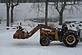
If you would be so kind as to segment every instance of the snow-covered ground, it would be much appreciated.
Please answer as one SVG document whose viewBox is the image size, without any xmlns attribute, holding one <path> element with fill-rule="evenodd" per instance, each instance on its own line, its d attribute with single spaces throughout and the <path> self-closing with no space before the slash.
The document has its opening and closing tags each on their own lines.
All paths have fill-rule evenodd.
<svg viewBox="0 0 82 55">
<path fill-rule="evenodd" d="M 0 55 L 81 55 L 82 53 L 82 42 L 78 42 L 80 43 L 75 47 L 73 48 L 69 48 L 63 45 L 63 43 L 57 42 L 53 42 L 49 45 L 51 46 L 40 46 L 39 41 L 40 36 L 38 35 L 40 34 L 39 31 L 39 29 L 31 38 L 23 40 L 14 40 L 13 37 L 14 32 L 15 34 L 16 29 L 9 28 L 11 29 L 7 30 L 6 31 L 6 26 L 5 22 L 2 22 L 0 25 Z M 36 18 L 38 16 L 39 18 L 38 13 L 38 12 L 36 8 L 32 8 L 33 4 L 21 4 L 17 6 L 14 11 L 14 19 L 20 20 L 19 21 L 20 23 L 21 19 L 23 21 L 25 19 L 32 18 Z M 80 8 L 77 12 L 75 8 L 74 11 L 75 12 L 70 14 L 69 11 L 65 11 L 64 16 L 64 18 L 70 18 L 71 21 L 71 18 L 78 18 L 78 20 L 82 20 L 79 18 L 82 18 L 82 9 L 81 11 L 82 7 L 80 6 L 77 7 Z M 6 8 L 5 4 L 0 4 L 0 19 L 4 20 L 4 17 L 6 20 Z M 33 27 L 37 25 L 37 23 L 35 23 L 31 22 L 31 24 L 29 21 L 27 22 L 24 24 L 24 22 L 22 26 L 25 28 L 26 28 L 26 30 L 30 31 Z M 49 13 L 49 17 L 57 17 L 58 15 L 56 10 L 51 10 L 50 8 L 51 8 L 53 9 L 54 7 L 49 6 Z M 41 12 L 39 15 L 42 17 L 44 17 L 44 5 L 43 8 L 43 13 Z M 41 10 L 42 10 L 42 8 L 40 8 Z"/>
<path fill-rule="evenodd" d="M 39 40 L 40 36 L 39 33 L 40 35 L 39 30 L 30 38 L 29 39 L 21 40 L 13 39 L 13 34 L 15 33 L 16 29 L 9 28 L 11 29 L 7 30 L 6 31 L 6 26 L 4 25 L 0 25 L 1 29 L 0 27 L 0 55 L 81 55 L 82 53 L 82 42 L 78 42 L 80 43 L 75 47 L 73 48 L 69 48 L 65 46 L 63 45 L 65 44 L 58 42 L 53 42 L 49 45 L 51 46 L 43 46 L 45 47 L 41 46 L 40 47 Z M 27 29 L 30 30 L 34 27 L 27 25 Z M 26 25 L 22 25 L 23 27 Z M 35 25 L 37 25 L 36 23 Z"/>
</svg>

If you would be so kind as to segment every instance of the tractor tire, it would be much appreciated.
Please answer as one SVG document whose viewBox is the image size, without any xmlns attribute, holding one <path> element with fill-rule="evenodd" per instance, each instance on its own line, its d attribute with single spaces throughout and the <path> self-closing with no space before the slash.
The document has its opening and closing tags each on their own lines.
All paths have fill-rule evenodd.
<svg viewBox="0 0 82 55">
<path fill-rule="evenodd" d="M 47 37 L 42 37 L 40 40 L 41 47 L 42 46 L 49 46 L 50 42 L 50 39 Z"/>
<path fill-rule="evenodd" d="M 65 34 L 63 38 L 63 43 L 68 47 L 75 47 L 77 45 L 79 41 L 77 35 L 73 33 L 67 33 L 69 34 Z"/>
<path fill-rule="evenodd" d="M 79 28 L 78 33 L 79 38 L 80 38 L 81 30 Z"/>
</svg>

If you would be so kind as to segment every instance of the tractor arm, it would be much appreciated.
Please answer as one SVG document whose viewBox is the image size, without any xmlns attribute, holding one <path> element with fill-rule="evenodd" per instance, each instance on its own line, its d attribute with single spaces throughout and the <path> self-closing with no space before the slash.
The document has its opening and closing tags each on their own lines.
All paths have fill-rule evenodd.
<svg viewBox="0 0 82 55">
<path fill-rule="evenodd" d="M 13 37 L 15 39 L 25 39 L 30 37 L 36 32 L 40 29 L 43 28 L 55 30 L 55 28 L 50 28 L 52 27 L 48 26 L 41 24 L 39 24 L 29 32 L 28 31 L 26 32 L 23 31 L 23 28 L 20 29 L 19 27 L 18 29 L 15 33 Z M 21 29 L 22 29 L 22 30 L 21 31 Z"/>
<path fill-rule="evenodd" d="M 37 24 L 39 25 L 34 28 L 32 28 L 34 29 L 30 31 L 28 35 L 29 35 L 30 38 L 35 32 L 36 32 L 40 29 L 43 28 L 55 30 L 55 28 L 50 28 L 52 27 L 41 24 Z"/>
</svg>

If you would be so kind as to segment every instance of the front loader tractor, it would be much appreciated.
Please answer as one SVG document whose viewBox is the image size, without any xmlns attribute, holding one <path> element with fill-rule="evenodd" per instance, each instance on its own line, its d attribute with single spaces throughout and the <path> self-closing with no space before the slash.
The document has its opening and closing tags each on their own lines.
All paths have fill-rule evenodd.
<svg viewBox="0 0 82 55">
<path fill-rule="evenodd" d="M 41 24 L 37 24 L 39 25 L 34 28 L 34 29 L 29 32 L 28 31 L 26 32 L 22 30 L 24 29 L 20 26 L 19 25 L 18 29 L 13 36 L 14 39 L 27 39 L 33 35 L 36 31 L 40 29 L 40 44 L 43 46 L 47 46 L 51 43 L 50 42 L 54 41 L 58 41 L 63 42 L 65 46 L 70 47 L 74 47 L 78 44 L 79 40 L 79 38 L 78 31 L 70 30 L 69 31 L 66 25 L 61 26 L 63 27 L 61 28 L 52 28 L 52 27 Z"/>
</svg>

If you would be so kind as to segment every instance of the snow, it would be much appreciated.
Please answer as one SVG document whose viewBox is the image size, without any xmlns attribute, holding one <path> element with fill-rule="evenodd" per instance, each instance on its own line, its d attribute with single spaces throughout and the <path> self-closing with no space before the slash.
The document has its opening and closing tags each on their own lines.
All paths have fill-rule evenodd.
<svg viewBox="0 0 82 55">
<path fill-rule="evenodd" d="M 64 55 L 65 54 L 70 55 L 68 54 L 73 55 L 78 55 L 82 54 L 81 50 L 82 48 L 82 43 L 79 43 L 76 47 L 72 48 L 68 48 L 64 46 L 63 45 L 63 44 L 58 42 L 54 43 L 51 43 L 50 46 L 43 46 L 45 47 L 40 46 L 39 41 L 39 31 L 33 35 L 34 36 L 26 40 L 16 40 L 12 39 L 12 36 L 15 31 L 16 30 L 5 30 L 1 32 L 0 30 L 0 54 L 3 55 L 12 55 L 10 54 L 15 55 L 39 55 L 37 54 L 42 55 L 54 55 L 52 54 L 57 55 Z"/>
<path fill-rule="evenodd" d="M 12 39 L 12 36 L 14 32 L 12 32 L 16 30 L 5 30 L 5 33 L 3 30 L 0 34 L 0 54 L 3 55 L 12 55 L 10 54 L 15 55 L 54 55 L 52 54 L 57 55 L 64 55 L 65 54 L 70 55 L 68 54 L 73 55 L 78 55 L 82 54 L 81 50 L 82 48 L 82 43 L 80 43 L 74 48 L 68 48 L 62 45 L 62 43 L 56 42 L 58 43 L 53 43 L 49 46 L 45 47 L 47 46 L 42 47 L 41 45 L 40 47 L 39 40 L 39 34 L 38 33 L 40 32 L 38 32 L 29 39 L 25 40 L 16 40 Z"/>
<path fill-rule="evenodd" d="M 27 30 L 29 31 L 33 29 L 37 24 L 37 23 L 27 21 L 26 23 L 24 20 L 24 19 L 28 19 L 28 17 L 31 18 L 36 18 L 38 14 L 37 9 L 35 8 L 30 7 L 34 5 L 30 3 L 31 4 L 21 4 L 16 7 L 14 11 L 14 18 L 20 21 L 16 22 L 15 22 L 13 26 L 15 27 L 8 27 L 11 29 L 7 30 L 5 29 L 7 28 L 5 22 L 2 22 L 0 25 L 0 55 L 81 55 L 82 53 L 82 42 L 79 42 L 77 46 L 73 48 L 69 48 L 65 46 L 64 45 L 64 44 L 57 41 L 58 42 L 53 42 L 48 46 L 42 46 L 39 44 L 40 36 L 39 29 L 31 38 L 23 40 L 15 39 L 13 39 L 13 35 L 17 29 L 12 29 L 17 27 L 17 23 L 21 22 L 21 20 L 25 22 L 22 22 L 23 29 L 24 27 L 26 32 Z M 74 10 L 74 13 L 71 13 L 70 15 L 69 11 L 65 11 L 64 14 L 64 18 L 68 18 L 66 19 L 64 20 L 71 20 L 71 18 L 79 18 L 77 19 L 75 20 L 81 20 L 80 18 L 82 18 L 82 16 L 79 14 L 82 14 L 82 7 L 79 8 L 81 8 L 80 11 L 78 11 Z M 0 19 L 4 20 L 6 17 L 6 9 L 5 4 L 0 4 Z M 58 14 L 56 10 L 53 10 L 54 7 L 49 6 L 49 17 L 57 17 L 58 15 Z M 44 17 L 44 13 L 43 15 L 45 9 L 43 9 L 43 13 L 39 14 L 41 17 Z M 57 26 L 58 25 L 54 23 L 54 25 L 52 23 L 49 25 Z M 28 12 L 31 11 L 33 12 Z M 51 8 L 53 9 L 50 9 Z"/>
<path fill-rule="evenodd" d="M 23 40 L 21 39 L 22 40 L 17 39 L 13 39 L 13 34 L 15 33 L 16 29 L 12 29 L 11 26 L 9 30 L 6 30 L 6 27 L 4 25 L 0 25 L 0 27 L 3 27 L 1 28 L 0 29 L 0 55 L 81 55 L 82 53 L 81 49 L 82 51 L 82 42 L 79 42 L 77 46 L 73 48 L 68 47 L 64 46 L 64 44 L 60 42 L 56 41 L 57 42 L 53 42 L 48 46 L 42 46 L 39 44 L 40 36 L 39 29 L 31 38 Z M 28 26 L 28 24 L 26 26 L 28 27 L 26 27 L 29 31 L 30 28 L 30 30 L 34 27 Z M 24 28 L 25 26 L 26 25 L 22 25 Z M 36 23 L 35 25 L 37 25 Z"/>
</svg>

